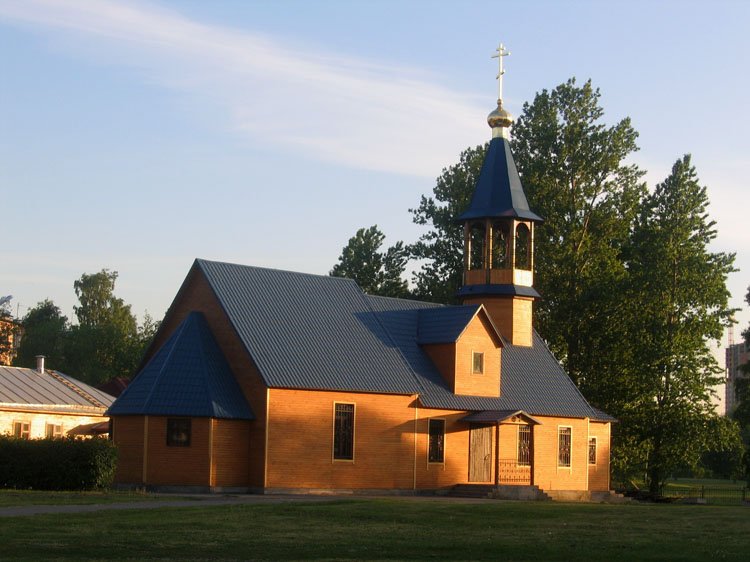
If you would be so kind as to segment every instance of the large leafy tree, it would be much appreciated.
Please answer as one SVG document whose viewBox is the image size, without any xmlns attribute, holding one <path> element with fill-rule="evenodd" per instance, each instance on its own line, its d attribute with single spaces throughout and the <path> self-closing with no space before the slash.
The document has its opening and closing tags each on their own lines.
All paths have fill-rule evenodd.
<svg viewBox="0 0 750 562">
<path fill-rule="evenodd" d="M 414 223 L 430 227 L 410 249 L 414 258 L 425 261 L 420 270 L 415 273 L 415 295 L 421 299 L 444 303 L 456 303 L 456 294 L 462 283 L 463 257 L 463 240 L 462 227 L 454 221 L 468 206 L 478 179 L 487 148 L 487 144 L 463 150 L 458 163 L 443 170 L 436 182 L 432 196 L 422 196 L 419 206 L 411 210 Z"/>
<path fill-rule="evenodd" d="M 6 362 L 10 363 L 14 349 L 13 343 L 15 335 L 17 334 L 17 326 L 13 319 L 10 309 L 9 301 L 11 297 L 2 297 L 0 294 L 0 366 Z"/>
<path fill-rule="evenodd" d="M 374 225 L 366 229 L 360 228 L 343 249 L 337 264 L 330 271 L 330 276 L 353 278 L 363 290 L 369 294 L 402 298 L 409 295 L 408 283 L 403 277 L 408 256 L 408 252 L 401 241 L 383 251 L 380 250 L 386 236 Z"/>
<path fill-rule="evenodd" d="M 737 402 L 737 406 L 732 415 L 733 419 L 737 421 L 741 428 L 741 433 L 745 449 L 744 454 L 744 468 L 745 474 L 750 484 L 750 362 L 740 367 L 746 377 L 735 380 L 735 395 Z M 743 333 L 744 341 L 747 349 L 750 349 L 750 326 Z M 746 295 L 746 301 L 750 306 L 750 286 Z"/>
<path fill-rule="evenodd" d="M 637 134 L 627 117 L 609 127 L 604 122 L 604 111 L 600 104 L 600 92 L 588 81 L 581 86 L 572 78 L 551 91 L 544 90 L 536 95 L 532 102 L 524 104 L 522 113 L 512 130 L 514 155 L 531 208 L 546 220 L 535 232 L 536 275 L 535 284 L 542 296 L 535 310 L 536 326 L 566 368 L 571 377 L 591 400 L 600 405 L 607 404 L 606 380 L 613 365 L 609 360 L 618 354 L 618 346 L 607 326 L 621 304 L 611 289 L 623 279 L 624 271 L 621 252 L 645 189 L 641 179 L 643 173 L 634 165 L 625 163 L 627 158 L 637 150 Z"/>
<path fill-rule="evenodd" d="M 80 304 L 73 308 L 79 323 L 70 329 L 66 346 L 67 365 L 72 369 L 71 374 L 84 381 L 95 384 L 104 382 L 116 376 L 129 377 L 137 366 L 142 350 L 142 343 L 139 337 L 138 325 L 129 305 L 114 295 L 115 283 L 119 273 L 104 269 L 94 274 L 83 274 L 73 285 Z"/>
<path fill-rule="evenodd" d="M 35 364 L 35 356 L 40 355 L 46 356 L 51 367 L 64 371 L 66 367 L 65 356 L 65 346 L 69 325 L 67 317 L 63 315 L 60 309 L 51 300 L 47 299 L 40 302 L 26 313 L 21 322 L 24 332 L 19 348 L 15 364 L 24 367 L 33 368 Z"/>
<path fill-rule="evenodd" d="M 617 319 L 618 324 L 628 326 L 625 334 L 634 350 L 627 375 L 629 400 L 616 411 L 622 422 L 622 442 L 629 447 L 630 466 L 635 468 L 642 461 L 651 491 L 656 494 L 671 471 L 680 466 L 694 466 L 704 451 L 729 449 L 737 438 L 736 427 L 719 421 L 710 400 L 711 388 L 722 381 L 722 372 L 709 347 L 710 340 L 718 340 L 731 321 L 732 310 L 728 306 L 727 276 L 733 269 L 734 254 L 709 252 L 709 246 L 716 236 L 715 223 L 709 219 L 707 212 L 708 199 L 705 187 L 700 186 L 689 155 L 676 161 L 669 177 L 643 200 L 626 253 L 628 277 L 626 293 L 629 313 Z"/>
</svg>

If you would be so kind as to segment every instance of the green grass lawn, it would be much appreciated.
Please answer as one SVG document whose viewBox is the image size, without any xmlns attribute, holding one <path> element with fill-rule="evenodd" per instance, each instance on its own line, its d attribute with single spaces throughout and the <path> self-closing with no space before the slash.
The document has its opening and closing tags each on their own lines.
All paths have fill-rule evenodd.
<svg viewBox="0 0 750 562">
<path fill-rule="evenodd" d="M 689 478 L 681 478 L 668 481 L 665 486 L 663 492 L 665 496 L 678 497 L 698 497 L 703 496 L 708 503 L 725 504 L 740 504 L 743 500 L 743 495 L 742 491 L 746 486 L 746 482 L 742 480 L 700 479 Z M 750 500 L 750 494 L 745 492 L 744 498 Z"/>
<path fill-rule="evenodd" d="M 76 505 L 147 501 L 155 499 L 155 495 L 137 492 L 116 492 L 112 491 L 92 492 L 87 491 L 75 492 L 58 492 L 27 490 L 16 490 L 0 489 L 0 507 L 31 505 L 56 505 L 61 504 Z M 173 498 L 181 499 L 175 496 L 158 496 L 160 500 Z"/>
<path fill-rule="evenodd" d="M 235 505 L 216 507 L 172 508 L 59 516 L 47 515 L 3 519 L 0 524 L 0 558 L 36 560 L 46 559 L 155 560 L 309 560 L 313 559 L 404 560 L 444 559 L 453 560 L 668 560 L 746 560 L 750 547 L 750 508 L 742 507 L 637 504 L 619 505 L 510 502 L 465 503 L 447 500 L 378 499 L 355 499 L 330 502 Z"/>
</svg>

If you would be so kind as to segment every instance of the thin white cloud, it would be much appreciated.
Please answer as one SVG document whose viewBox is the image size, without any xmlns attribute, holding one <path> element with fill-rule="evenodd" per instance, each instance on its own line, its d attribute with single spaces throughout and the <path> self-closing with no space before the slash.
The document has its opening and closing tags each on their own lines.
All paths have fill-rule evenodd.
<svg viewBox="0 0 750 562">
<path fill-rule="evenodd" d="M 99 0 L 0 0 L 0 21 L 43 31 L 46 37 L 74 40 L 79 51 L 110 63 L 139 67 L 148 81 L 156 81 L 182 94 L 216 105 L 225 112 L 229 126 L 250 137 L 281 145 L 299 147 L 313 157 L 361 168 L 413 175 L 434 177 L 447 162 L 452 162 L 463 147 L 481 142 L 483 108 L 474 104 L 471 96 L 450 90 L 412 69 L 298 47 L 293 49 L 263 34 L 202 24 L 159 6 L 142 2 L 115 2 Z"/>
</svg>

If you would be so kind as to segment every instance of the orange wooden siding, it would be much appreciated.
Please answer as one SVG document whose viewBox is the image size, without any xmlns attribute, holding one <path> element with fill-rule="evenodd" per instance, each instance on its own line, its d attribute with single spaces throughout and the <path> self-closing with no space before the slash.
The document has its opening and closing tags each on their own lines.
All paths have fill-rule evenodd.
<svg viewBox="0 0 750 562">
<path fill-rule="evenodd" d="M 231 420 L 213 419 L 212 454 L 212 474 L 211 485 L 218 487 L 245 487 L 249 486 L 248 469 L 252 444 L 250 439 L 251 427 L 251 422 L 244 420 Z"/>
<path fill-rule="evenodd" d="M 460 337 L 456 345 L 456 363 L 455 394 L 499 397 L 500 393 L 500 368 L 501 356 L 500 343 L 491 334 L 492 328 L 486 318 L 481 313 L 474 317 Z M 484 374 L 472 374 L 473 352 L 479 352 L 484 354 Z"/>
<path fill-rule="evenodd" d="M 532 313 L 533 299 L 525 297 L 483 296 L 481 297 L 470 297 L 463 300 L 463 304 L 483 304 L 487 310 L 493 322 L 503 336 L 514 345 L 527 346 L 532 346 Z"/>
<path fill-rule="evenodd" d="M 144 423 L 146 419 L 142 416 L 116 416 L 112 418 L 113 430 L 112 438 L 118 450 L 118 461 L 114 481 L 121 484 L 143 484 Z"/>
<path fill-rule="evenodd" d="M 535 416 L 542 424 L 533 426 L 533 444 L 534 450 L 533 473 L 533 483 L 543 489 L 564 490 L 587 490 L 588 472 L 587 456 L 588 452 L 588 420 L 582 419 Z M 560 427 L 568 427 L 572 428 L 571 451 L 571 468 L 558 466 L 558 431 Z"/>
<path fill-rule="evenodd" d="M 266 411 L 266 388 L 258 371 L 202 273 L 194 268 L 187 277 L 166 315 L 156 339 L 150 348 L 146 361 L 158 350 L 191 311 L 199 311 L 203 313 L 220 348 L 228 362 L 256 418 L 248 427 L 248 439 L 253 445 L 253 449 L 248 455 L 246 481 L 250 487 L 264 487 L 264 459 Z"/>
<path fill-rule="evenodd" d="M 423 345 L 424 350 L 438 369 L 452 392 L 463 395 L 490 396 L 495 397 L 500 396 L 500 384 L 501 354 L 500 343 L 492 333 L 492 328 L 482 313 L 474 317 L 461 335 L 457 342 L 451 343 Z M 472 374 L 473 352 L 479 352 L 484 354 L 484 374 Z"/>
<path fill-rule="evenodd" d="M 589 490 L 596 491 L 605 491 L 609 489 L 610 485 L 610 437 L 611 423 L 595 422 L 591 421 L 589 425 L 589 437 L 596 437 L 597 444 L 596 457 L 596 465 L 588 464 L 589 478 Z"/>
<path fill-rule="evenodd" d="M 145 484 L 153 485 L 209 486 L 209 437 L 211 420 L 206 418 L 192 418 L 191 425 L 191 441 L 189 447 L 171 446 L 166 445 L 167 425 L 167 417 L 157 416 L 147 416 L 147 434 Z"/>
<path fill-rule="evenodd" d="M 341 489 L 353 488 L 374 489 L 409 489 L 413 488 L 414 444 L 414 396 L 274 389 L 269 389 L 269 415 L 267 488 L 298 488 Z M 334 406 L 335 402 L 354 404 L 354 460 L 333 460 Z"/>
</svg>

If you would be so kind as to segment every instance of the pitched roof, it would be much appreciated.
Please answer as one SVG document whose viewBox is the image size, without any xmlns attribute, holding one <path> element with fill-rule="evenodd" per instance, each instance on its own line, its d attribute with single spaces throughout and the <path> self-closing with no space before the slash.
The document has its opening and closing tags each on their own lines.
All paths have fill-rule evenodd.
<svg viewBox="0 0 750 562">
<path fill-rule="evenodd" d="M 42 374 L 35 369 L 5 366 L 0 366 L 0 407 L 20 407 L 44 410 L 57 410 L 100 413 L 113 402 L 114 397 L 67 375 L 53 370 L 46 370 Z"/>
<path fill-rule="evenodd" d="M 217 344 L 203 315 L 197 312 L 191 312 L 109 409 L 107 415 L 171 415 L 233 419 L 255 419 L 253 414 L 227 362 Z"/>
<path fill-rule="evenodd" d="M 201 260 L 194 264 L 203 273 L 267 385 L 273 387 L 403 394 L 418 394 L 424 407 L 459 410 L 522 410 L 532 415 L 553 415 L 597 418 L 596 412 L 586 401 L 536 333 L 531 347 L 516 347 L 505 341 L 502 356 L 501 396 L 497 398 L 454 395 L 420 345 L 420 316 L 443 315 L 465 319 L 473 307 L 447 307 L 430 303 L 365 295 L 352 280 Z M 457 320 L 450 331 L 461 323 Z"/>
<path fill-rule="evenodd" d="M 422 309 L 419 313 L 418 332 L 417 340 L 419 344 L 453 343 L 457 341 L 468 325 L 477 314 L 483 313 L 498 340 L 502 346 L 502 337 L 482 306 L 478 304 L 469 305 L 429 308 Z"/>
<path fill-rule="evenodd" d="M 459 222 L 477 218 L 492 218 L 499 217 L 516 218 L 534 221 L 544 220 L 530 210 L 517 169 L 515 165 L 508 140 L 502 137 L 496 137 L 491 140 L 470 205 L 466 211 L 455 220 Z"/>
</svg>

